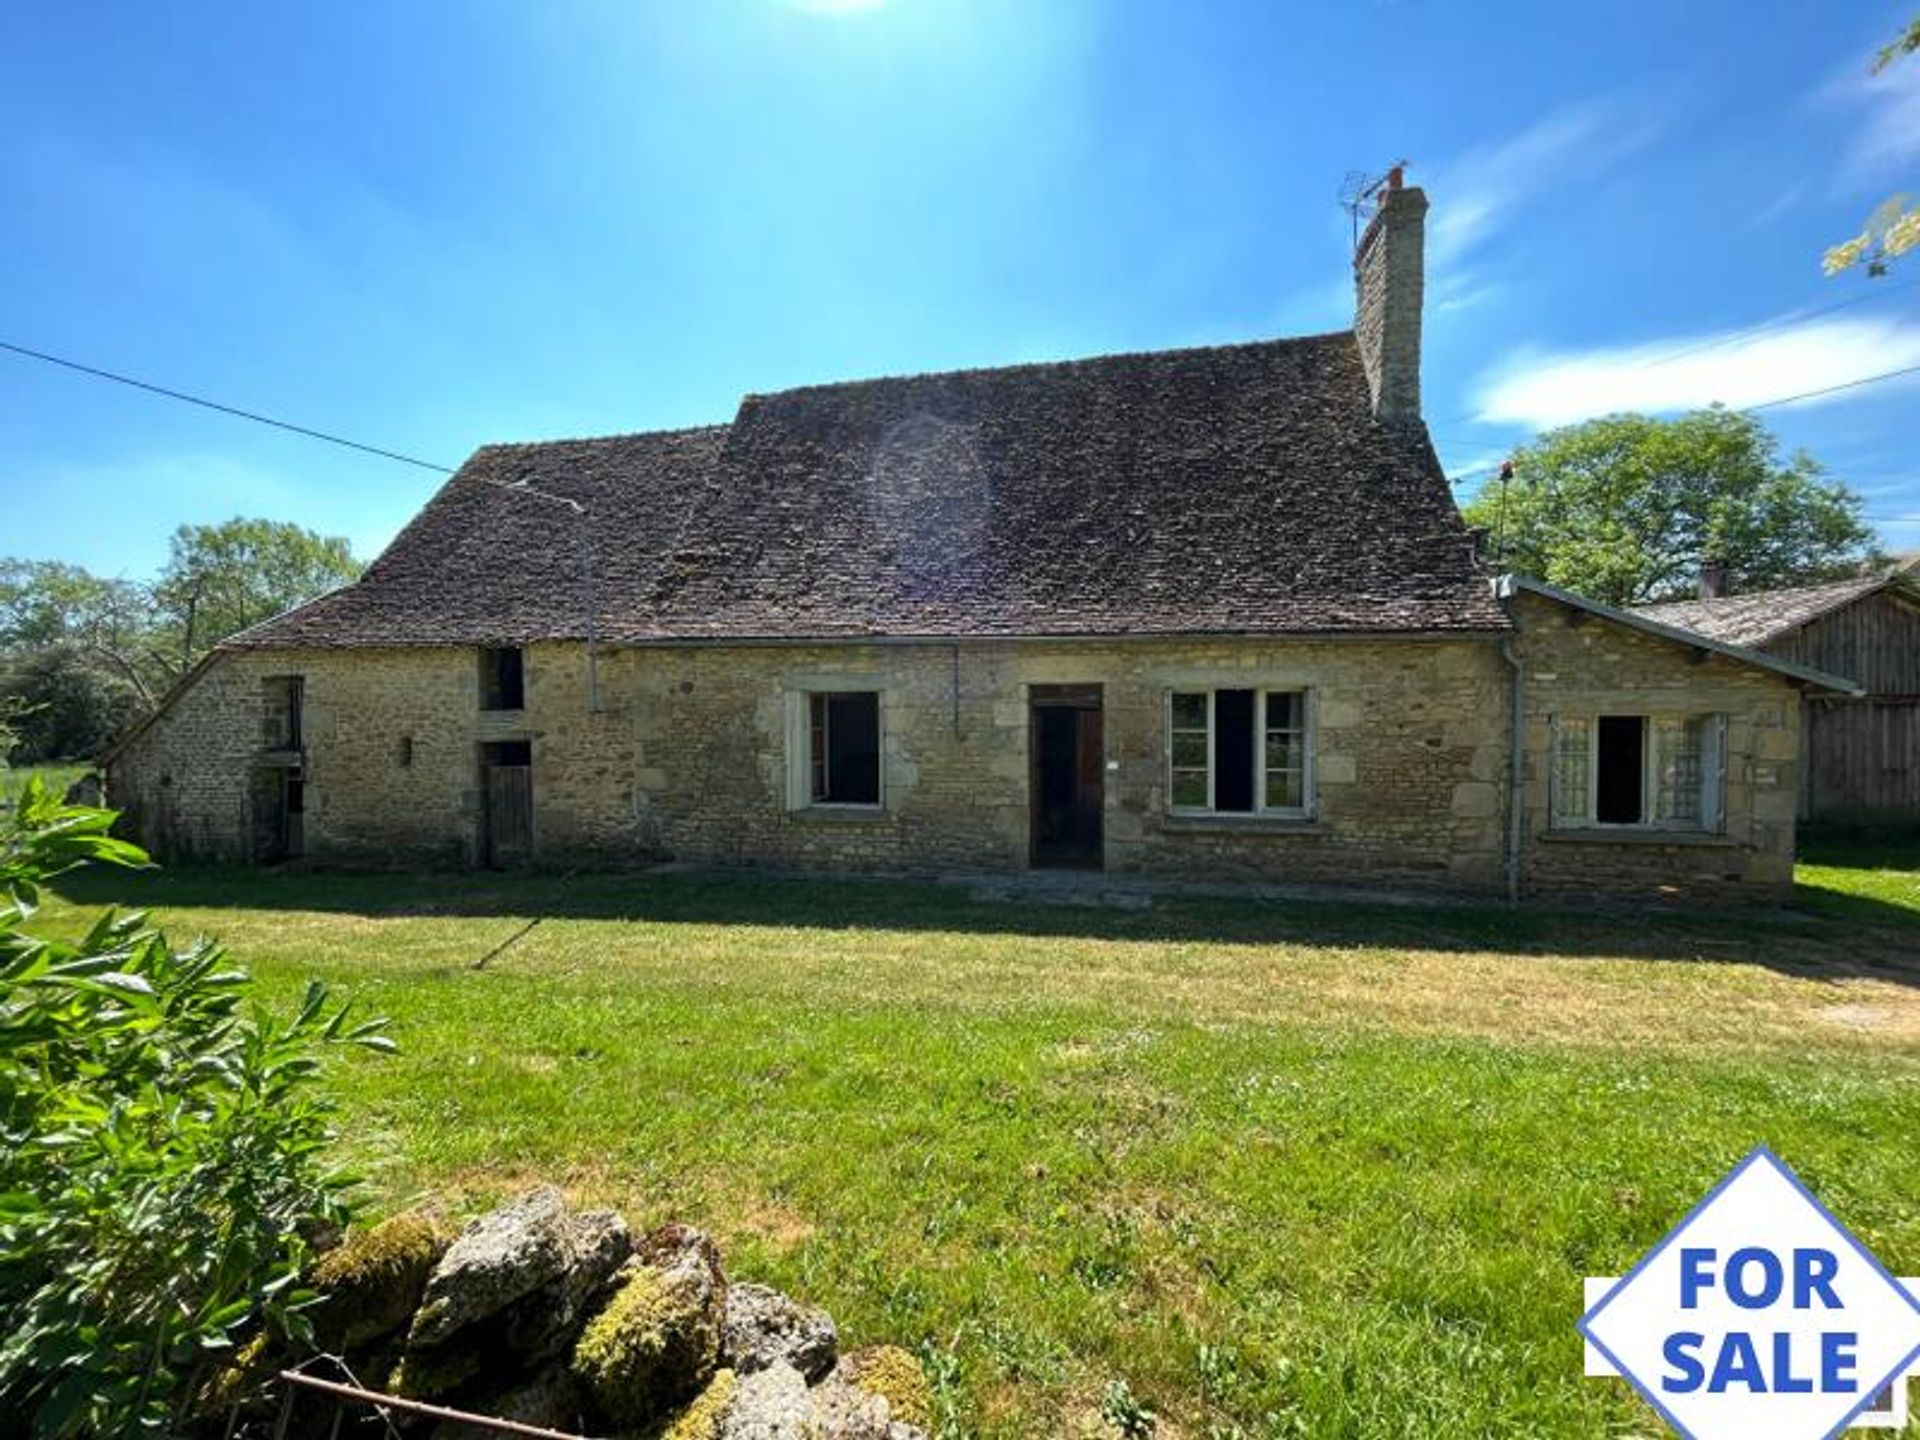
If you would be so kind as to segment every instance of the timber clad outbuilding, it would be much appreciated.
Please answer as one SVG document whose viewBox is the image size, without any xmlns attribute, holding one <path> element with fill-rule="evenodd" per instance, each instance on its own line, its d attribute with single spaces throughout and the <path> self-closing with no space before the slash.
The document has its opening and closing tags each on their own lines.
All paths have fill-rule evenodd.
<svg viewBox="0 0 1920 1440">
<path fill-rule="evenodd" d="M 1799 813 L 1802 819 L 1835 820 L 1913 819 L 1920 816 L 1920 585 L 1905 564 L 1829 584 L 1697 599 L 1642 608 L 1640 614 L 1852 680 L 1862 688 L 1859 695 L 1810 695 L 1804 719 L 1805 740 Z"/>
<path fill-rule="evenodd" d="M 1848 687 L 1819 670 L 1594 605 L 1548 587 L 1483 575 L 1419 415 L 1421 192 L 1386 187 L 1356 257 L 1356 330 L 1301 339 L 821 386 L 746 399 L 728 426 L 479 450 L 355 584 L 232 639 L 110 756 L 110 791 L 139 837 L 163 854 L 229 859 L 573 865 L 677 860 L 889 871 L 1091 868 L 1144 876 L 1508 891 L 1771 895 L 1790 882 L 1802 694 Z"/>
</svg>

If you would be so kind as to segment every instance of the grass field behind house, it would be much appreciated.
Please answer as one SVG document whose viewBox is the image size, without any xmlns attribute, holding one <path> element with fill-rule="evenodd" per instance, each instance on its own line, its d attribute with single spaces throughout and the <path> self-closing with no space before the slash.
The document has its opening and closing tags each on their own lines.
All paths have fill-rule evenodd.
<svg viewBox="0 0 1920 1440">
<path fill-rule="evenodd" d="M 39 765 L 11 767 L 0 765 L 0 811 L 10 811 L 31 777 L 38 777 L 46 788 L 57 797 L 63 795 L 73 783 L 94 768 L 83 762 L 59 762 Z"/>
<path fill-rule="evenodd" d="M 1772 1144 L 1897 1273 L 1920 1273 L 1920 930 L 1914 871 L 1862 865 L 1886 849 L 1808 869 L 1807 914 L 1575 917 L 1485 909 L 1162 899 L 1147 910 L 988 902 L 963 887 L 698 876 L 409 877 L 190 872 L 79 877 L 47 919 L 67 928 L 108 897 L 152 906 L 174 931 L 219 933 L 283 1001 L 316 974 L 393 1018 L 403 1054 L 345 1070 L 345 1131 L 389 1209 L 427 1191 L 478 1204 L 547 1178 L 645 1221 L 684 1217 L 714 1230 L 737 1277 L 763 1279 L 830 1308 L 848 1341 L 903 1339 L 929 1357 L 950 1433 L 1014 1436 L 1094 1433 L 1114 1381 L 1160 1415 L 1162 1436 L 1651 1435 L 1660 1426 L 1621 1383 L 1580 1378 L 1580 1277 L 1622 1272 L 1757 1141 Z"/>
</svg>

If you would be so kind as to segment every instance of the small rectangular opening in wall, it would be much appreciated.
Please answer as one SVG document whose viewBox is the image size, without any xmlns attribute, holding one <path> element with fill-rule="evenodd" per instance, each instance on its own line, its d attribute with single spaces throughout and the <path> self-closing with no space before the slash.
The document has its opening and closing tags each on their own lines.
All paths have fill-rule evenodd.
<svg viewBox="0 0 1920 1440">
<path fill-rule="evenodd" d="M 519 647 L 488 647 L 481 651 L 480 709 L 488 711 L 524 709 L 524 653 Z"/>
<path fill-rule="evenodd" d="M 531 765 L 531 742 L 526 740 L 488 742 L 481 746 L 482 765 L 500 767 L 526 767 Z"/>
<path fill-rule="evenodd" d="M 409 735 L 401 736 L 397 748 L 397 763 L 402 768 L 412 768 L 414 757 L 414 744 L 413 737 Z"/>
<path fill-rule="evenodd" d="M 880 717 L 878 692 L 820 692 L 809 695 L 810 775 L 809 798 L 814 804 L 877 805 L 880 800 Z"/>
<path fill-rule="evenodd" d="M 1597 774 L 1595 798 L 1595 819 L 1602 824 L 1639 824 L 1644 821 L 1646 730 L 1646 717 L 1635 715 L 1599 716 L 1597 727 Z"/>
<path fill-rule="evenodd" d="M 263 720 L 262 746 L 271 750 L 299 750 L 303 743 L 303 676 L 267 676 L 262 682 Z"/>
</svg>

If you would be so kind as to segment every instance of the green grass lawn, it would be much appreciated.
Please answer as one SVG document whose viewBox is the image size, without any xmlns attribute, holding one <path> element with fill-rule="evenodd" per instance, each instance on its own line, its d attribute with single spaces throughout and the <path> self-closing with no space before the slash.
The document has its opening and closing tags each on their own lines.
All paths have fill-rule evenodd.
<svg viewBox="0 0 1920 1440">
<path fill-rule="evenodd" d="M 1117 1379 L 1161 1415 L 1162 1436 L 1651 1435 L 1660 1426 L 1620 1382 L 1580 1378 L 1581 1276 L 1621 1273 L 1757 1141 L 1771 1143 L 1897 1273 L 1920 1273 L 1920 1202 L 1911 1149 L 1920 1129 L 1920 919 L 1912 874 L 1837 863 L 1812 870 L 1803 914 L 1575 916 L 1469 908 L 1162 899 L 1147 911 L 983 901 L 963 887 L 703 876 L 362 876 L 193 872 L 75 877 L 46 919 L 67 928 L 108 898 L 152 906 L 172 930 L 220 934 L 282 1000 L 316 974 L 391 1017 L 404 1053 L 344 1070 L 346 1139 L 390 1208 L 428 1191 L 476 1205 L 544 1177 L 647 1221 L 684 1217 L 716 1232 L 738 1277 L 763 1279 L 829 1307 L 851 1342 L 890 1338 L 925 1347 L 953 1433 L 1011 1436 L 1097 1433 L 1102 1396 Z"/>
</svg>

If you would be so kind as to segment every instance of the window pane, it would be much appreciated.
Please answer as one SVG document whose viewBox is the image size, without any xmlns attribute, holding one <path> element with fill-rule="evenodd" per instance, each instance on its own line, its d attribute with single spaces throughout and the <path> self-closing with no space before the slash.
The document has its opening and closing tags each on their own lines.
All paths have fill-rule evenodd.
<svg viewBox="0 0 1920 1440">
<path fill-rule="evenodd" d="M 1172 783 L 1172 804 L 1182 808 L 1206 808 L 1208 801 L 1206 771 L 1179 770 L 1174 773 Z"/>
<path fill-rule="evenodd" d="M 1207 737 L 1205 733 L 1177 732 L 1171 737 L 1172 765 L 1177 769 L 1198 768 L 1204 776 L 1207 765 Z"/>
<path fill-rule="evenodd" d="M 1205 730 L 1207 726 L 1207 695 L 1203 693 L 1175 693 L 1172 697 L 1172 726 L 1178 730 Z"/>
<path fill-rule="evenodd" d="M 1269 692 L 1266 698 L 1266 726 L 1269 731 L 1296 729 L 1301 725 L 1304 697 L 1296 692 Z"/>
<path fill-rule="evenodd" d="M 816 802 L 826 800 L 828 792 L 827 711 L 825 694 L 813 694 L 809 698 L 810 752 L 811 779 L 809 797 Z"/>
<path fill-rule="evenodd" d="M 1265 741 L 1265 764 L 1268 771 L 1298 768 L 1303 750 L 1300 736 L 1295 732 L 1268 730 Z"/>
<path fill-rule="evenodd" d="M 1698 719 L 1660 721 L 1656 728 L 1656 819 L 1679 824 L 1699 824 L 1702 815 L 1703 771 L 1703 722 Z"/>
<path fill-rule="evenodd" d="M 1558 721 L 1553 776 L 1553 819 L 1558 824 L 1583 823 L 1588 820 L 1588 803 L 1591 725 L 1584 719 L 1564 718 Z"/>
<path fill-rule="evenodd" d="M 1303 772 L 1297 769 L 1281 770 L 1269 767 L 1266 777 L 1266 790 L 1265 805 L 1271 809 L 1298 809 L 1303 807 Z"/>
</svg>

